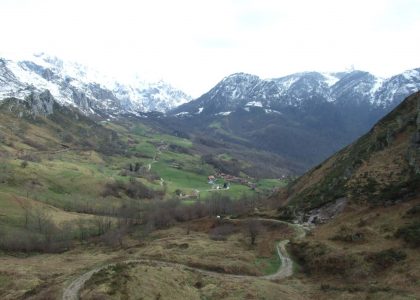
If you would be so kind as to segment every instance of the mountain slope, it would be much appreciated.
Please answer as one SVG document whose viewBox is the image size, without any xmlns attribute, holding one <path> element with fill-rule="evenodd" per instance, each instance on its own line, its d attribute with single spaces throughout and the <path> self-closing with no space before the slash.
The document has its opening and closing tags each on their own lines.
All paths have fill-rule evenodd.
<svg viewBox="0 0 420 300">
<path fill-rule="evenodd" d="M 279 218 L 299 221 L 313 228 L 304 240 L 292 240 L 289 248 L 301 269 L 302 275 L 306 282 L 318 286 L 311 298 L 320 299 L 419 299 L 420 259 L 418 253 L 420 242 L 420 225 L 419 221 L 420 203 L 420 91 L 408 97 L 390 113 L 382 119 L 366 134 L 299 178 L 286 189 L 276 194 L 273 199 L 280 207 L 276 213 Z"/>
<path fill-rule="evenodd" d="M 373 204 L 391 204 L 418 195 L 420 184 L 420 92 L 410 96 L 389 114 L 378 122 L 368 133 L 321 164 L 308 172 L 293 184 L 289 192 L 288 203 L 307 209 L 315 208 L 344 197 L 351 201 L 367 202 Z"/>
</svg>

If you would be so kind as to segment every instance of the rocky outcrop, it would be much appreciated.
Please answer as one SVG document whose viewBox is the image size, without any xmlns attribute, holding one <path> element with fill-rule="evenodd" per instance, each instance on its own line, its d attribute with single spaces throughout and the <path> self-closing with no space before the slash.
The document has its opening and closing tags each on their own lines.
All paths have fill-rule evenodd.
<svg viewBox="0 0 420 300">
<path fill-rule="evenodd" d="M 51 94 L 47 89 L 46 91 L 45 91 L 41 93 L 32 92 L 26 99 L 28 101 L 30 112 L 33 115 L 42 115 L 44 116 L 49 115 L 53 113 L 53 108 L 55 101 L 54 97 Z"/>
</svg>

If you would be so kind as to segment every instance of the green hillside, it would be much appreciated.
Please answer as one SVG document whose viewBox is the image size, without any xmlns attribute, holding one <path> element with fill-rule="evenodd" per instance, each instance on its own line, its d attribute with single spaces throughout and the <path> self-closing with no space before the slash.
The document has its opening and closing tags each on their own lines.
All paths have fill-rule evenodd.
<svg viewBox="0 0 420 300">
<path fill-rule="evenodd" d="M 122 207 L 136 207 L 136 211 L 140 214 L 144 207 L 156 201 L 177 198 L 188 204 L 203 200 L 217 193 L 235 199 L 248 195 L 262 195 L 284 184 L 280 179 L 251 179 L 241 169 L 247 163 L 235 160 L 237 178 L 246 178 L 253 185 L 231 182 L 228 189 L 215 189 L 216 185 L 222 188 L 226 180 L 217 177 L 214 186 L 208 183 L 208 176 L 218 174 L 217 165 L 207 163 L 191 140 L 163 133 L 152 127 L 137 120 L 128 122 L 106 121 L 95 122 L 74 110 L 54 105 L 52 114 L 32 114 L 30 105 L 26 102 L 10 99 L 3 102 L 0 107 L 0 184 L 0 226 L 14 226 L 22 229 L 25 216 L 25 205 L 45 209 L 56 224 L 77 219 L 79 214 L 88 219 L 92 216 L 105 216 L 114 217 Z M 228 163 L 231 159 L 227 153 L 218 163 Z"/>
</svg>

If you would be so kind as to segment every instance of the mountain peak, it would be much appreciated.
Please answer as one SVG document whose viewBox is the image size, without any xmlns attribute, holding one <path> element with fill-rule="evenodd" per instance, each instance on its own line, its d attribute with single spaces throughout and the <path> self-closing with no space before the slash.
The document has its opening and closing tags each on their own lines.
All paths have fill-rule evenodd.
<svg viewBox="0 0 420 300">
<path fill-rule="evenodd" d="M 239 73 L 234 73 L 229 75 L 224 78 L 221 82 L 232 80 L 245 80 L 254 79 L 258 79 L 260 78 L 256 75 L 243 72 L 237 72 Z"/>
</svg>

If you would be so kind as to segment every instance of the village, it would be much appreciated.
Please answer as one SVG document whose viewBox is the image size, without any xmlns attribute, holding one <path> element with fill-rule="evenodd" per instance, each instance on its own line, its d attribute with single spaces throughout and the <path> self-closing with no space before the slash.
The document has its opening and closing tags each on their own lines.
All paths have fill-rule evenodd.
<svg viewBox="0 0 420 300">
<path fill-rule="evenodd" d="M 212 189 L 229 189 L 230 183 L 238 183 L 249 187 L 250 189 L 255 190 L 256 186 L 256 184 L 250 181 L 251 179 L 250 177 L 246 178 L 243 178 L 223 173 L 215 173 L 217 174 L 208 176 L 208 183 L 212 185 Z M 223 181 L 223 185 L 216 183 L 219 181 L 217 180 Z"/>
</svg>

